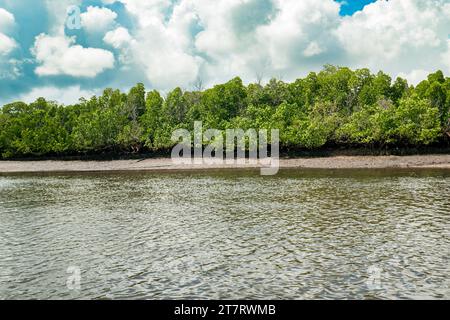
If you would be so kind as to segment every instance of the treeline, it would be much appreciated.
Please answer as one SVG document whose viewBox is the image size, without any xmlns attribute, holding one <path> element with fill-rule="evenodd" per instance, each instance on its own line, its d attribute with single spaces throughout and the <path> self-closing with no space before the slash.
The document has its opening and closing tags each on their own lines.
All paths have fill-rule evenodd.
<svg viewBox="0 0 450 320">
<path fill-rule="evenodd" d="M 398 77 L 395 81 L 382 72 L 372 75 L 368 69 L 352 70 L 342 67 L 326 66 L 323 70 L 291 83 L 273 79 L 265 85 L 253 84 L 245 86 L 239 78 L 203 91 L 185 91 L 177 87 L 163 98 L 158 91 L 146 92 L 142 83 L 133 87 L 128 94 L 112 89 L 106 89 L 101 96 L 88 99 L 81 98 L 76 105 L 63 106 L 41 98 L 32 103 L 15 102 L 2 107 L 0 111 L 0 151 L 3 158 L 33 156 L 80 154 L 153 152 L 170 149 L 174 144 L 171 140 L 172 131 L 179 128 L 193 129 L 194 121 L 203 121 L 203 129 L 212 128 L 222 130 L 229 128 L 280 129 L 280 148 L 293 149 L 316 149 L 326 145 L 383 147 L 390 146 L 423 146 L 439 142 L 447 142 L 450 136 L 450 78 L 445 78 L 441 71 L 434 73 L 415 87 L 408 85 L 406 80 Z"/>
</svg>

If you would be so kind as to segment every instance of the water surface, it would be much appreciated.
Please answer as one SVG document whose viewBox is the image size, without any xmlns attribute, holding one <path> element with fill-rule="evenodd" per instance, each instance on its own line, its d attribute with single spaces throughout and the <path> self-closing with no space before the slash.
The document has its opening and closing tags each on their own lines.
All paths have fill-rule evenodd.
<svg viewBox="0 0 450 320">
<path fill-rule="evenodd" d="M 15 175 L 0 175 L 0 299 L 34 298 L 43 299 L 274 299 L 371 299 L 386 298 L 409 299 L 417 298 L 450 299 L 450 228 L 450 171 L 404 170 L 311 170 L 299 171 L 287 170 L 274 177 L 260 177 L 257 171 L 224 171 L 177 173 L 135 173 Z M 81 271 L 79 286 L 73 286 L 77 270 Z"/>
</svg>

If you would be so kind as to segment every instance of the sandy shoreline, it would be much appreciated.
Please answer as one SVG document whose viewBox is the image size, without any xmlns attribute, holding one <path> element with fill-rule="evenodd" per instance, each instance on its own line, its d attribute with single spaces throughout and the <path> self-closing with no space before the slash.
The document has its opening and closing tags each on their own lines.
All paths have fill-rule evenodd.
<svg viewBox="0 0 450 320">
<path fill-rule="evenodd" d="M 99 172 L 122 171 L 155 171 L 188 170 L 225 169 L 232 168 L 258 168 L 261 166 L 248 164 L 242 165 L 184 165 L 174 164 L 170 158 L 156 158 L 154 159 L 130 160 L 93 161 L 0 161 L 0 173 L 53 172 Z M 372 169 L 395 168 L 431 168 L 450 169 L 450 155 L 417 155 L 413 156 L 341 156 L 317 158 L 298 158 L 280 159 L 280 169 L 286 169 Z"/>
</svg>

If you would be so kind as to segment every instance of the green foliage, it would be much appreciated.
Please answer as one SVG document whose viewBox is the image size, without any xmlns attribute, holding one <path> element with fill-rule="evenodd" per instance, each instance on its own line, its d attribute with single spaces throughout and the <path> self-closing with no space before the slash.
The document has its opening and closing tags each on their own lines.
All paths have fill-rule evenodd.
<svg viewBox="0 0 450 320">
<path fill-rule="evenodd" d="M 217 85 L 203 92 L 199 108 L 199 114 L 206 127 L 218 129 L 222 129 L 226 127 L 226 122 L 239 115 L 242 114 L 246 106 L 247 91 L 240 78 L 236 78 L 223 85 Z"/>
<path fill-rule="evenodd" d="M 336 131 L 339 125 L 341 118 L 338 113 L 338 107 L 336 104 L 329 102 L 323 103 L 316 103 L 311 112 L 306 119 L 302 121 L 298 132 L 299 134 L 299 140 L 300 146 L 312 149 L 321 147 L 329 141 L 333 140 L 333 135 Z"/>
<path fill-rule="evenodd" d="M 395 130 L 396 134 L 400 141 L 407 142 L 414 144 L 428 144 L 434 142 L 441 132 L 439 117 L 439 108 L 431 106 L 429 101 L 412 97 L 401 100 L 399 106 L 394 112 Z"/>
<path fill-rule="evenodd" d="M 280 144 L 286 148 L 319 148 L 327 144 L 340 145 L 425 145 L 450 137 L 450 80 L 439 71 L 430 75 L 416 87 L 409 86 L 406 80 L 398 78 L 394 81 L 381 71 L 374 75 L 367 69 L 354 70 L 327 65 L 322 71 L 290 83 L 275 79 L 270 80 L 266 85 L 252 84 L 245 86 L 239 77 L 204 91 L 187 91 L 177 88 L 167 94 L 165 98 L 156 91 L 146 92 L 143 84 L 138 84 L 126 94 L 118 90 L 106 89 L 101 96 L 81 100 L 75 105 L 61 106 L 41 98 L 30 104 L 16 102 L 3 106 L 0 110 L 0 152 L 3 158 L 27 156 L 60 155 L 73 153 L 126 152 L 155 151 L 172 147 L 171 134 L 177 128 L 193 129 L 194 121 L 202 121 L 204 130 L 211 128 L 222 130 L 228 128 L 280 130 Z"/>
<path fill-rule="evenodd" d="M 141 118 L 141 123 L 143 130 L 141 139 L 146 147 L 153 148 L 157 145 L 156 137 L 159 135 L 161 128 L 160 124 L 164 121 L 162 113 L 162 109 L 164 101 L 163 99 L 157 91 L 153 90 L 147 94 L 146 101 L 146 108 L 145 112 Z"/>
<path fill-rule="evenodd" d="M 127 114 L 124 112 L 123 107 L 127 96 L 121 94 L 119 90 L 106 89 L 100 98 L 93 97 L 88 101 L 82 101 L 79 106 L 72 107 L 77 114 L 71 134 L 73 150 L 80 152 L 89 151 L 100 151 L 106 149 L 111 149 L 119 145 L 118 136 L 122 131 L 124 126 L 128 121 Z M 65 106 L 63 109 L 69 108 Z"/>
</svg>

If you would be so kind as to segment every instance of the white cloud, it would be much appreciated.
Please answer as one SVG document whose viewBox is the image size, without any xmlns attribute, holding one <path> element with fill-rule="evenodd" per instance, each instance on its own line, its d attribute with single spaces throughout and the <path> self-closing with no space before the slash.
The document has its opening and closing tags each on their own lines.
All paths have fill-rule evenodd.
<svg viewBox="0 0 450 320">
<path fill-rule="evenodd" d="M 26 59 L 24 60 L 22 59 L 20 60 L 12 58 L 7 58 L 9 59 L 0 59 L 0 80 L 15 80 L 19 78 L 19 77 L 23 75 L 22 68 L 24 64 L 30 62 Z"/>
<path fill-rule="evenodd" d="M 17 42 L 12 37 L 8 35 L 11 31 L 13 31 L 16 24 L 14 15 L 8 11 L 0 7 L 0 80 L 10 79 L 17 79 L 22 73 L 21 67 L 24 60 L 20 61 L 14 58 L 9 55 L 19 46 Z"/>
<path fill-rule="evenodd" d="M 108 44 L 117 49 L 121 48 L 128 45 L 132 42 L 133 39 L 127 29 L 122 27 L 117 28 L 117 29 L 107 32 L 103 39 L 104 42 Z"/>
<path fill-rule="evenodd" d="M 252 17 L 250 12 L 248 19 L 254 20 L 253 23 L 240 30 L 241 25 L 240 16 L 243 13 L 252 11 L 256 13 L 255 7 L 251 8 L 259 1 L 224 0 L 213 1 L 201 0 L 195 2 L 194 8 L 200 25 L 203 30 L 197 34 L 192 45 L 196 51 L 200 52 L 208 58 L 208 62 L 202 66 L 202 74 L 203 82 L 207 85 L 225 81 L 238 75 L 246 79 L 254 77 L 258 68 L 267 60 L 267 47 L 261 51 L 255 32 L 258 26 L 269 16 L 270 12 L 263 12 L 259 15 Z M 246 5 L 250 7 L 245 9 Z M 262 3 L 268 1 L 260 1 Z"/>
<path fill-rule="evenodd" d="M 17 47 L 17 44 L 14 39 L 11 38 L 2 33 L 0 33 L 0 56 L 9 54 L 13 49 Z"/>
<path fill-rule="evenodd" d="M 138 62 L 144 69 L 149 80 L 153 86 L 162 89 L 167 89 L 178 85 L 183 86 L 187 86 L 196 79 L 202 59 L 200 57 L 194 56 L 184 49 L 176 39 L 177 35 L 170 30 L 159 28 L 156 26 L 149 26 L 142 30 L 138 36 L 138 40 L 133 47 L 133 53 Z M 149 35 L 150 37 L 143 37 L 142 34 Z"/>
<path fill-rule="evenodd" d="M 450 39 L 448 40 L 447 41 L 447 50 L 441 54 L 441 57 L 442 63 L 446 66 L 446 70 L 444 70 L 448 73 L 450 73 Z"/>
<path fill-rule="evenodd" d="M 419 0 L 378 0 L 352 16 L 344 17 L 339 16 L 340 5 L 335 0 L 178 0 L 117 0 L 122 2 L 134 21 L 134 28 L 129 30 L 117 24 L 117 14 L 110 9 L 90 6 L 82 16 L 82 25 L 90 32 L 105 32 L 104 42 L 119 51 L 118 60 L 123 64 L 142 69 L 150 85 L 159 89 L 168 89 L 178 86 L 187 87 L 199 77 L 208 85 L 225 81 L 235 76 L 240 76 L 246 81 L 254 81 L 257 74 L 265 77 L 280 76 L 285 80 L 292 80 L 312 70 L 318 70 L 327 63 L 349 66 L 353 68 L 368 67 L 373 71 L 384 70 L 393 76 L 402 75 L 415 84 L 426 72 L 441 69 L 450 73 L 450 47 L 447 41 L 450 28 L 450 0 L 425 1 Z M 77 46 L 60 33 L 51 43 L 61 41 L 62 49 L 55 46 L 54 52 L 36 44 L 35 51 L 43 53 L 35 57 L 43 64 L 35 70 L 39 75 L 52 74 L 63 74 L 92 77 L 113 65 L 114 59 L 108 51 Z M 70 66 L 76 56 L 81 56 L 83 63 L 75 68 Z M 80 3 L 78 0 L 63 0 L 64 5 Z M 115 0 L 101 0 L 106 5 L 113 4 Z M 63 10 L 61 5 L 54 9 L 55 13 Z M 54 58 L 44 58 L 48 53 Z"/>
<path fill-rule="evenodd" d="M 327 63 L 350 66 L 354 68 L 369 67 L 373 71 L 384 70 L 394 76 L 402 74 L 414 83 L 428 70 L 444 69 L 448 73 L 450 69 L 450 51 L 447 42 L 450 30 L 450 0 L 427 1 L 415 0 L 378 0 L 352 16 L 344 17 L 339 16 L 339 4 L 332 0 L 216 0 L 181 0 L 173 4 L 168 0 L 139 1 L 135 0 L 122 0 L 128 10 L 135 18 L 138 26 L 133 35 L 138 43 L 131 46 L 136 62 L 143 65 L 150 82 L 157 87 L 188 86 L 189 82 L 199 76 L 208 84 L 224 81 L 238 75 L 249 81 L 255 80 L 255 74 L 262 74 L 266 77 L 282 76 L 284 80 L 291 80 L 312 70 L 317 70 Z M 264 5 L 273 7 L 273 11 L 261 12 Z M 244 12 L 243 19 L 235 22 L 240 12 Z"/>
<path fill-rule="evenodd" d="M 364 10 L 344 19 L 335 32 L 346 51 L 347 59 L 357 66 L 365 66 L 374 69 L 382 69 L 393 74 L 401 73 L 411 75 L 410 81 L 416 81 L 417 70 L 432 70 L 444 67 L 439 56 L 446 48 L 446 41 L 448 37 L 450 28 L 450 6 L 447 0 L 439 1 L 405 0 L 394 0 L 388 1 L 380 0 L 370 5 L 366 6 Z"/>
<path fill-rule="evenodd" d="M 277 75 L 288 81 L 320 69 L 327 63 L 349 66 L 353 68 L 368 67 L 375 72 L 381 69 L 394 76 L 401 75 L 415 84 L 435 69 L 442 69 L 446 74 L 450 74 L 450 0 L 379 0 L 351 16 L 343 17 L 339 15 L 340 4 L 333 0 L 167 0 L 101 0 L 106 5 L 121 1 L 129 13 L 132 27 L 126 28 L 119 24 L 118 14 L 107 8 L 90 6 L 82 15 L 82 24 L 87 31 L 101 33 L 105 45 L 109 45 L 118 54 L 117 59 L 123 65 L 139 74 L 139 81 L 146 80 L 148 86 L 165 90 L 179 86 L 188 88 L 199 76 L 207 87 L 240 75 L 244 81 L 254 81 L 257 75 L 266 79 Z M 69 75 L 77 77 L 93 77 L 114 66 L 114 55 L 105 49 L 85 48 L 75 44 L 75 40 L 64 35 L 64 15 L 68 5 L 81 4 L 81 0 L 45 0 L 51 15 L 49 19 L 52 23 L 48 34 L 37 37 L 33 50 L 39 66 L 35 69 L 38 75 Z M 2 25 L 9 28 L 14 24 L 14 17 L 0 8 L 0 37 L 5 40 L 0 42 L 0 52 L 11 52 L 17 44 L 8 32 L 2 31 Z"/>
<path fill-rule="evenodd" d="M 307 57 L 312 57 L 320 54 L 324 51 L 316 41 L 312 41 L 303 52 L 303 54 Z"/>
<path fill-rule="evenodd" d="M 13 14 L 6 10 L 0 7 L 0 56 L 6 56 L 14 49 L 18 46 L 14 39 L 7 35 L 8 32 L 10 32 L 15 24 L 15 19 Z"/>
<path fill-rule="evenodd" d="M 427 78 L 428 75 L 433 72 L 433 70 L 429 70 L 415 69 L 408 73 L 404 73 L 402 72 L 398 74 L 398 77 L 404 78 L 409 80 L 407 81 L 411 84 L 416 85 Z"/>
<path fill-rule="evenodd" d="M 137 63 L 144 66 L 147 76 L 151 84 L 159 88 L 167 89 L 177 86 L 187 87 L 200 76 L 207 85 L 227 80 L 238 75 L 247 80 L 254 80 L 257 74 L 263 74 L 266 78 L 281 75 L 288 79 L 298 76 L 300 67 L 317 69 L 317 65 L 308 66 L 305 59 L 334 50 L 339 40 L 329 32 L 338 26 L 340 20 L 338 4 L 332 0 L 317 1 L 313 0 L 298 1 L 294 0 L 181 0 L 171 6 L 171 1 L 163 0 L 142 1 L 130 0 L 122 0 L 129 12 L 135 17 L 138 27 L 133 34 L 137 41 L 131 48 Z"/>
<path fill-rule="evenodd" d="M 32 52 L 41 65 L 34 70 L 39 76 L 60 75 L 67 75 L 77 77 L 85 77 L 92 78 L 106 70 L 114 67 L 114 57 L 112 53 L 106 50 L 94 48 L 85 48 L 79 45 L 75 45 L 75 37 L 51 36 L 44 34 L 40 34 L 36 39 Z"/>
<path fill-rule="evenodd" d="M 302 1 L 290 0 L 277 0 L 277 7 L 279 12 L 274 20 L 266 26 L 261 27 L 258 33 L 261 44 L 268 46 L 273 67 L 281 70 L 292 69 L 292 67 L 301 65 L 302 59 L 299 54 L 304 53 L 310 56 L 317 54 L 320 48 L 320 53 L 324 52 L 328 46 L 334 46 L 335 39 L 330 31 L 337 27 L 339 22 L 339 6 L 336 2 L 327 0 L 323 1 L 307 0 Z"/>
<path fill-rule="evenodd" d="M 134 16 L 139 27 L 135 32 L 134 37 L 136 41 L 131 42 L 130 47 L 132 55 L 135 61 L 144 71 L 149 81 L 153 87 L 160 89 L 168 89 L 177 86 L 187 86 L 195 80 L 198 74 L 200 66 L 202 62 L 202 58 L 193 53 L 193 44 L 194 40 L 190 31 L 191 26 L 196 25 L 196 15 L 193 9 L 191 1 L 182 1 L 173 8 L 173 13 L 170 20 L 166 23 L 163 11 L 169 7 L 170 1 L 159 0 L 147 1 L 143 1 L 125 0 L 126 7 Z"/>
<path fill-rule="evenodd" d="M 64 35 L 64 31 L 67 14 L 68 9 L 72 6 L 80 6 L 82 2 L 81 0 L 57 0 L 59 1 L 51 0 L 44 0 L 47 10 L 49 14 L 48 21 L 51 22 L 49 33 L 52 34 Z"/>
<path fill-rule="evenodd" d="M 123 66 L 126 70 L 128 67 L 127 65 L 132 63 L 133 57 L 131 51 L 131 47 L 137 42 L 132 37 L 127 29 L 122 27 L 117 28 L 117 29 L 107 32 L 103 39 L 104 42 L 110 45 L 114 48 L 120 51 L 118 59 Z"/>
<path fill-rule="evenodd" d="M 81 21 L 82 26 L 89 32 L 103 32 L 107 30 L 113 26 L 116 18 L 117 18 L 117 13 L 107 8 L 103 8 L 91 6 L 89 6 L 86 11 L 80 15 Z"/>
<path fill-rule="evenodd" d="M 13 27 L 15 23 L 15 19 L 13 14 L 6 10 L 2 8 L 0 8 L 0 32 L 7 32 Z"/>
<path fill-rule="evenodd" d="M 172 4 L 172 0 L 148 0 L 144 1 L 140 0 L 120 0 L 120 2 L 124 3 L 127 10 L 137 18 L 137 22 L 141 27 L 145 27 L 152 24 L 160 22 L 164 19 L 164 11 L 169 8 Z M 185 1 L 181 0 L 183 2 Z"/>
<path fill-rule="evenodd" d="M 21 96 L 20 96 L 19 100 L 28 103 L 34 102 L 37 98 L 42 97 L 49 101 L 56 101 L 66 105 L 73 104 L 78 102 L 79 98 L 83 97 L 87 99 L 96 94 L 98 94 L 98 92 L 86 90 L 82 90 L 79 86 L 73 86 L 65 88 L 59 88 L 51 86 L 43 87 L 34 88 L 29 92 Z"/>
</svg>

